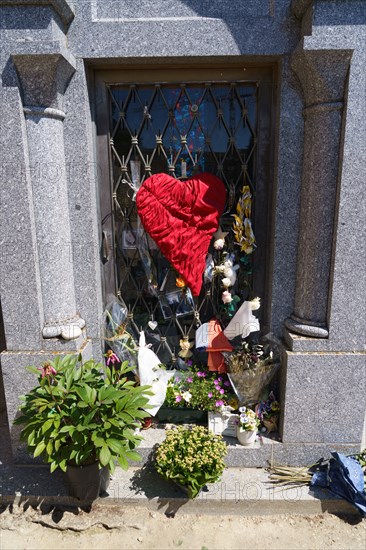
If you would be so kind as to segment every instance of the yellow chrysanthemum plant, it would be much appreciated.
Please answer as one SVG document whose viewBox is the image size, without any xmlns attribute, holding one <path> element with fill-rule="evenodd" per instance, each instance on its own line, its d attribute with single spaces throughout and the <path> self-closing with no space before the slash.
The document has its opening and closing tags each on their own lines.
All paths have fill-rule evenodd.
<svg viewBox="0 0 366 550">
<path fill-rule="evenodd" d="M 227 447 L 221 435 L 215 435 L 205 427 L 201 426 L 181 427 L 167 431 L 166 438 L 157 449 L 155 457 L 156 471 L 166 479 L 173 481 L 185 489 L 189 498 L 195 498 L 206 483 L 214 483 L 220 479 L 225 467 L 224 458 L 227 453 Z"/>
</svg>

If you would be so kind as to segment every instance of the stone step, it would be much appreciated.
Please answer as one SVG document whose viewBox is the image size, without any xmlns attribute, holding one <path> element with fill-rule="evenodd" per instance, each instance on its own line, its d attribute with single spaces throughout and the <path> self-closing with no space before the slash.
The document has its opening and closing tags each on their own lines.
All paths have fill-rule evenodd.
<svg viewBox="0 0 366 550">
<path fill-rule="evenodd" d="M 243 446 L 233 437 L 223 437 L 227 444 L 228 450 L 225 462 L 228 467 L 239 468 L 266 468 L 270 464 L 284 464 L 292 466 L 310 466 L 322 458 L 327 459 L 331 457 L 331 451 L 337 451 L 347 455 L 356 453 L 360 451 L 359 445 L 351 444 L 341 444 L 329 446 L 329 444 L 312 442 L 296 443 L 281 442 L 278 434 L 259 434 L 255 442 L 247 446 Z M 155 447 L 165 439 L 165 429 L 174 425 L 155 424 L 150 429 L 141 431 L 142 441 L 138 449 L 142 458 L 141 465 L 148 463 L 152 456 Z M 28 453 L 24 444 L 18 444 L 15 463 L 19 465 L 42 465 L 42 461 L 39 456 L 35 459 Z M 135 466 L 136 462 L 130 465 Z"/>
<path fill-rule="evenodd" d="M 282 443 L 278 434 L 269 434 L 259 434 L 255 442 L 247 446 L 240 445 L 235 437 L 224 437 L 228 447 L 228 451 L 225 462 L 228 467 L 237 468 L 264 468 L 271 464 L 285 464 L 293 466 L 304 466 L 313 464 L 322 458 L 327 459 L 331 457 L 331 452 L 336 451 L 346 454 L 353 454 L 359 452 L 359 447 L 353 444 L 348 444 L 333 446 L 331 447 L 325 443 L 313 443 L 309 444 L 305 443 Z M 152 455 L 154 447 L 165 439 L 165 429 L 173 425 L 165 425 L 159 424 L 147 430 L 142 430 L 141 434 L 144 439 L 140 444 L 139 451 L 142 457 L 142 464 L 147 463 Z"/>
<path fill-rule="evenodd" d="M 357 515 L 357 510 L 345 501 L 322 489 L 311 490 L 308 486 L 294 486 L 276 487 L 270 479 L 267 471 L 262 468 L 226 468 L 220 481 L 209 485 L 194 500 L 189 500 L 183 492 L 174 484 L 163 479 L 156 471 L 152 465 L 145 464 L 140 468 L 131 468 L 127 471 L 117 468 L 112 476 L 108 490 L 104 497 L 96 500 L 94 504 L 106 506 L 122 505 L 141 506 L 173 516 L 180 510 L 185 513 L 238 514 L 255 516 L 285 514 L 320 514 L 326 511 L 331 513 Z M 39 506 L 45 514 L 55 507 L 85 507 L 85 504 L 69 496 L 62 473 L 58 470 L 51 475 L 47 466 L 33 466 L 0 466 L 1 486 L 1 503 L 3 507 L 8 505 L 19 506 Z"/>
</svg>

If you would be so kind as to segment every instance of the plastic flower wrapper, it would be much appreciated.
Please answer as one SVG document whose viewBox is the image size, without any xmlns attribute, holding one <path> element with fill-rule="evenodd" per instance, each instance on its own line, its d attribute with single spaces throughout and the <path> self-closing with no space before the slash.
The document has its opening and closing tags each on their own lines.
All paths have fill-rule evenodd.
<svg viewBox="0 0 366 550">
<path fill-rule="evenodd" d="M 103 317 L 105 323 L 103 329 L 103 339 L 107 342 L 108 346 L 116 355 L 121 363 L 127 361 L 132 365 L 137 365 L 137 353 L 138 349 L 137 342 L 137 331 L 133 331 L 133 328 L 129 322 L 127 308 L 124 302 L 118 299 L 114 296 L 110 296 Z"/>
<path fill-rule="evenodd" d="M 150 348 L 150 346 L 146 345 L 145 334 L 141 330 L 140 335 L 138 355 L 138 372 L 141 386 L 151 386 L 151 395 L 148 402 L 149 407 L 148 411 L 152 416 L 156 415 L 158 411 L 165 401 L 168 383 L 170 379 L 174 376 L 175 371 L 168 371 L 163 367 L 159 358 Z"/>
<path fill-rule="evenodd" d="M 142 265 L 146 275 L 148 281 L 148 285 L 150 293 L 154 296 L 158 296 L 158 291 L 156 268 L 150 254 L 147 237 L 141 222 L 138 218 L 138 225 L 136 233 L 136 247 L 139 253 L 141 259 Z"/>
<path fill-rule="evenodd" d="M 280 365 L 280 356 L 279 345 L 273 337 L 269 336 L 263 338 L 261 344 L 253 344 L 245 342 L 242 347 L 231 353 L 223 352 L 228 372 L 228 377 L 241 405 L 247 406 L 254 405 L 262 400 L 262 397 L 268 385 L 278 370 Z"/>
</svg>

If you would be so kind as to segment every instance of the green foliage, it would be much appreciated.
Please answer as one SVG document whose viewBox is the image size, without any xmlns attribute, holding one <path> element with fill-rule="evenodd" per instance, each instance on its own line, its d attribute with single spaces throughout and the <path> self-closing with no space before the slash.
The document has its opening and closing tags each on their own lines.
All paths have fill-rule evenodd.
<svg viewBox="0 0 366 550">
<path fill-rule="evenodd" d="M 59 467 L 65 472 L 68 465 L 90 464 L 98 460 L 100 467 L 107 466 L 113 474 L 116 460 L 124 469 L 128 469 L 128 460 L 139 460 L 140 456 L 134 449 L 138 446 L 142 438 L 134 433 L 148 413 L 144 409 L 148 408 L 149 386 L 138 386 L 126 376 L 133 368 L 125 361 L 117 369 L 105 367 L 92 360 L 82 363 L 80 357 L 70 355 L 65 357 L 58 357 L 44 364 L 43 368 L 27 367 L 30 372 L 38 375 L 38 385 L 22 398 L 23 402 L 20 409 L 21 415 L 15 420 L 15 424 L 25 425 L 21 433 L 21 437 L 34 457 L 41 456 L 50 466 L 51 473 Z"/>
<path fill-rule="evenodd" d="M 228 452 L 222 436 L 211 433 L 207 428 L 200 426 L 194 426 L 187 428 L 181 426 L 175 429 L 167 431 L 166 439 L 158 448 L 156 454 L 156 469 L 165 479 L 172 480 L 186 487 L 190 498 L 194 498 L 206 483 L 212 483 L 219 480 L 225 467 L 224 458 Z"/>
</svg>

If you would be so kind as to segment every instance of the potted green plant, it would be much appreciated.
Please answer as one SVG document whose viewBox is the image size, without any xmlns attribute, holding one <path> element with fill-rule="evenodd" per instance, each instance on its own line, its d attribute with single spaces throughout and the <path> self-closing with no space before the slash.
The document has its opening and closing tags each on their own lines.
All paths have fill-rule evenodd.
<svg viewBox="0 0 366 550">
<path fill-rule="evenodd" d="M 227 453 L 227 448 L 222 436 L 213 434 L 206 427 L 193 425 L 189 427 L 178 426 L 174 429 L 167 431 L 166 438 L 157 449 L 155 457 L 156 469 L 165 479 L 173 481 L 185 490 L 189 498 L 193 498 L 197 496 L 201 488 L 207 483 L 212 483 L 219 480 L 225 467 L 224 458 Z"/>
<path fill-rule="evenodd" d="M 240 414 L 238 419 L 237 432 L 237 438 L 240 444 L 244 445 L 248 445 L 254 442 L 256 437 L 260 421 L 255 412 L 247 407 L 240 407 L 239 410 Z"/>
<path fill-rule="evenodd" d="M 51 473 L 59 467 L 68 477 L 71 494 L 82 500 L 92 500 L 97 497 L 104 481 L 109 478 L 109 472 L 114 473 L 116 461 L 124 469 L 128 468 L 130 460 L 139 460 L 140 456 L 135 450 L 142 438 L 136 434 L 136 429 L 141 426 L 141 421 L 149 415 L 143 409 L 148 408 L 149 387 L 138 386 L 133 380 L 129 380 L 127 374 L 134 369 L 125 362 L 121 364 L 116 356 L 109 353 L 106 367 L 92 359 L 82 363 L 81 356 L 56 357 L 54 361 L 47 361 L 41 369 L 31 366 L 26 369 L 38 376 L 38 385 L 22 398 L 23 402 L 20 408 L 20 416 L 15 420 L 15 424 L 24 425 L 20 438 L 25 441 L 28 449 L 35 457 L 39 456 L 50 465 Z"/>
</svg>

